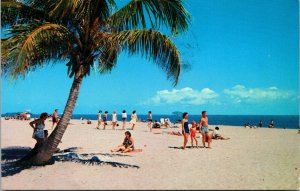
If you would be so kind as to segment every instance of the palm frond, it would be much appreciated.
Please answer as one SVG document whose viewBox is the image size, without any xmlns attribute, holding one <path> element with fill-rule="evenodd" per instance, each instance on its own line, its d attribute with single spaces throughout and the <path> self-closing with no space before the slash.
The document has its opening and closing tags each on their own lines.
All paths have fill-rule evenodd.
<svg viewBox="0 0 300 191">
<path fill-rule="evenodd" d="M 120 52 L 120 48 L 118 42 L 113 40 L 108 40 L 108 38 L 101 38 L 99 44 L 101 44 L 99 51 L 99 55 L 98 59 L 99 63 L 98 68 L 99 66 L 100 73 L 104 73 L 109 72 L 116 66 L 118 56 Z M 103 37 L 102 34 L 101 36 Z M 95 40 L 97 41 L 96 38 Z"/>
<path fill-rule="evenodd" d="M 37 22 L 29 24 L 21 24 L 15 25 L 10 31 L 12 36 L 3 40 L 1 45 L 2 51 L 2 70 L 5 75 L 9 75 L 14 78 L 20 75 L 23 75 L 30 70 L 34 70 L 38 67 L 43 65 L 44 63 L 53 59 L 64 59 L 70 50 L 70 46 L 67 42 L 73 41 L 72 40 L 70 33 L 68 29 L 62 26 L 56 24 L 50 23 L 44 23 Z"/>
<path fill-rule="evenodd" d="M 190 16 L 186 9 L 182 5 L 182 0 L 132 0 L 131 2 L 119 10 L 109 17 L 106 23 L 109 25 L 112 30 L 117 32 L 119 31 L 144 28 L 143 29 L 147 28 L 147 19 L 148 18 L 150 22 L 151 28 L 158 28 L 162 25 L 164 25 L 171 28 L 172 34 L 176 34 L 187 30 Z M 145 16 L 149 16 L 147 18 Z"/>
<path fill-rule="evenodd" d="M 13 25 L 17 23 L 25 23 L 30 21 L 34 19 L 41 19 L 45 18 L 46 14 L 46 13 L 40 10 L 38 10 L 33 7 L 26 5 L 15 0 L 11 0 L 7 1 L 2 1 L 1 4 L 1 26 L 3 27 L 9 25 Z"/>
<path fill-rule="evenodd" d="M 58 0 L 53 2 L 52 7 L 53 5 L 53 9 L 49 12 L 50 16 L 58 17 L 61 19 L 71 20 L 75 20 L 84 25 L 88 24 L 89 25 L 95 24 L 96 18 L 98 22 L 102 22 L 108 18 L 110 14 L 110 10 L 112 10 L 115 6 L 115 2 L 112 0 Z"/>
<path fill-rule="evenodd" d="M 112 34 L 107 40 L 109 42 L 119 44 L 120 50 L 128 51 L 130 55 L 140 53 L 148 59 L 153 61 L 161 68 L 167 73 L 167 78 L 173 80 L 175 85 L 177 85 L 180 72 L 180 64 L 181 66 L 180 56 L 179 52 L 176 47 L 170 39 L 165 35 L 159 32 L 150 30 L 132 30 L 128 31 L 124 31 Z M 103 61 L 102 66 L 107 69 L 105 70 L 109 70 L 109 67 L 115 66 Z M 103 64 L 107 65 L 104 67 Z"/>
</svg>

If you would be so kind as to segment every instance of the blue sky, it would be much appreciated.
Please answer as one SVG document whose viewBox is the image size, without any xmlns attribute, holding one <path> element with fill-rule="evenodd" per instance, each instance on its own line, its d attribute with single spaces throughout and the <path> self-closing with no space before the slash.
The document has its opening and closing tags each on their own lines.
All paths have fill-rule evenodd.
<svg viewBox="0 0 300 191">
<path fill-rule="evenodd" d="M 120 55 L 117 67 L 109 74 L 102 75 L 96 71 L 84 79 L 74 113 L 81 114 L 96 114 L 99 109 L 120 112 L 125 109 L 129 112 L 136 109 L 138 114 L 146 114 L 148 110 L 152 110 L 154 114 L 170 114 L 174 111 L 186 111 L 192 114 L 199 114 L 203 110 L 207 110 L 209 114 L 261 115 L 266 114 L 274 115 L 299 114 L 299 6 L 297 0 L 184 0 L 185 7 L 191 15 L 192 19 L 189 31 L 173 40 L 181 53 L 182 63 L 190 63 L 190 69 L 181 72 L 179 83 L 176 87 L 172 87 L 172 82 L 167 80 L 165 73 L 154 64 L 144 59 L 139 55 L 130 56 L 125 53 Z M 2 78 L 2 113 L 8 112 L 29 110 L 33 113 L 52 112 L 57 107 L 62 114 L 70 89 L 72 80 L 67 77 L 67 69 L 64 63 L 57 63 L 48 65 L 27 75 L 26 79 L 20 79 L 12 82 L 7 79 Z M 120 1 L 120 6 L 129 1 Z"/>
</svg>

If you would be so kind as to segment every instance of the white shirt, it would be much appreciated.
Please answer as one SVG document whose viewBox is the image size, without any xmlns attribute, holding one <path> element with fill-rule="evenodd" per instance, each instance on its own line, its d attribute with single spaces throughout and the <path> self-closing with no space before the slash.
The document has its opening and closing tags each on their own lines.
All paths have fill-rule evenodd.
<svg viewBox="0 0 300 191">
<path fill-rule="evenodd" d="M 127 113 L 122 113 L 122 118 L 127 118 Z"/>
<path fill-rule="evenodd" d="M 213 136 L 218 135 L 219 135 L 219 131 L 215 129 L 213 132 Z"/>
<path fill-rule="evenodd" d="M 117 120 L 117 114 L 115 113 L 113 113 L 112 118 L 112 122 L 116 122 Z"/>
</svg>

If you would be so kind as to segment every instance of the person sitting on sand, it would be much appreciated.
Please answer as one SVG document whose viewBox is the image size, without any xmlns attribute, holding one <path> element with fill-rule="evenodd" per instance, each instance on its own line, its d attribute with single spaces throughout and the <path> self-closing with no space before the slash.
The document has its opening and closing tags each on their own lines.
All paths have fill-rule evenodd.
<svg viewBox="0 0 300 191">
<path fill-rule="evenodd" d="M 215 127 L 215 130 L 213 132 L 213 139 L 217 139 L 226 140 L 231 138 L 226 138 L 221 135 L 219 131 L 219 127 Z"/>
<path fill-rule="evenodd" d="M 131 133 L 128 131 L 125 132 L 125 137 L 123 142 L 122 145 L 120 145 L 116 148 L 110 151 L 113 152 L 120 152 L 124 153 L 133 151 L 134 149 L 134 141 L 132 137 L 131 138 Z"/>
<path fill-rule="evenodd" d="M 34 129 L 34 130 L 32 138 L 33 138 L 38 142 L 35 144 L 35 148 L 41 146 L 45 139 L 45 131 L 44 133 L 45 125 L 45 120 L 47 119 L 48 115 L 46 112 L 40 115 L 40 118 L 33 121 L 28 124 Z"/>
<path fill-rule="evenodd" d="M 196 148 L 198 148 L 198 142 L 196 138 L 196 131 L 197 125 L 195 121 L 193 119 L 192 123 L 192 127 L 190 128 L 191 138 L 191 144 L 193 148 L 194 146 L 193 142 L 195 139 L 196 144 Z"/>
<path fill-rule="evenodd" d="M 152 128 L 161 128 L 161 124 L 156 120 L 155 120 L 152 126 Z"/>
</svg>

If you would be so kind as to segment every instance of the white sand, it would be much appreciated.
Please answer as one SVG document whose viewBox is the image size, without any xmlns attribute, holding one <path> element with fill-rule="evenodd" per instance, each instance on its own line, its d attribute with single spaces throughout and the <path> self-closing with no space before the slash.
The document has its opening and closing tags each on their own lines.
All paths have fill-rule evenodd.
<svg viewBox="0 0 300 191">
<path fill-rule="evenodd" d="M 136 143 L 134 147 L 143 149 L 144 152 L 124 154 L 112 157 L 113 161 L 139 166 L 139 169 L 113 167 L 108 165 L 100 166 L 92 166 L 71 162 L 55 162 L 55 164 L 42 167 L 35 167 L 24 170 L 12 176 L 2 177 L 1 189 L 106 189 L 300 189 L 300 136 L 296 130 L 286 129 L 246 129 L 242 127 L 220 126 L 220 132 L 231 139 L 227 140 L 213 140 L 211 150 L 206 148 L 181 150 L 168 147 L 182 146 L 183 137 L 165 134 L 158 134 L 150 133 L 145 123 L 138 123 L 135 130 L 131 131 Z M 95 130 L 96 121 L 92 121 L 92 125 L 87 125 L 86 121 L 72 120 L 63 138 L 59 148 L 64 149 L 72 147 L 82 147 L 76 152 L 81 153 L 110 153 L 110 149 L 121 143 L 124 137 L 124 131 L 118 130 L 112 131 L 110 124 L 107 130 Z M 1 119 L 1 147 L 5 148 L 13 146 L 32 147 L 36 143 L 32 138 L 32 128 L 28 125 L 28 121 L 7 120 Z M 50 128 L 52 124 L 47 120 L 46 127 Z M 173 128 L 167 131 L 180 130 Z M 209 128 L 215 128 L 211 124 Z M 154 130 L 157 132 L 166 130 Z"/>
</svg>

